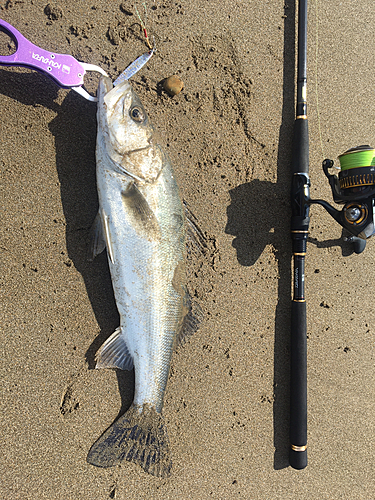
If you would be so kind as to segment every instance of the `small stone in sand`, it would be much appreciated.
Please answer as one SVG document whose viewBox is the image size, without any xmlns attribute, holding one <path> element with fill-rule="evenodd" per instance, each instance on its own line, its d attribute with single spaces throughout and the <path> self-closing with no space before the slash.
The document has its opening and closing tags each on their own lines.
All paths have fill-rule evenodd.
<svg viewBox="0 0 375 500">
<path fill-rule="evenodd" d="M 164 89 L 169 95 L 173 96 L 179 94 L 183 88 L 184 85 L 182 80 L 177 76 L 176 75 L 172 75 L 165 80 L 163 84 Z"/>
</svg>

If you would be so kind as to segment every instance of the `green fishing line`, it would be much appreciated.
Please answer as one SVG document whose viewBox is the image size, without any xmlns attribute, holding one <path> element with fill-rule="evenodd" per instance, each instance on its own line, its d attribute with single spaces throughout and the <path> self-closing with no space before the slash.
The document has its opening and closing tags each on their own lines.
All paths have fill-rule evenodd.
<svg viewBox="0 0 375 500">
<path fill-rule="evenodd" d="M 343 171 L 355 168 L 375 166 L 375 149 L 369 147 L 365 148 L 354 148 L 347 151 L 341 155 L 340 154 L 339 158 L 341 169 Z"/>
<path fill-rule="evenodd" d="M 362 145 L 350 149 L 338 157 L 339 158 L 341 169 L 339 176 L 339 181 L 341 189 L 364 188 L 367 186 L 375 186 L 375 149 L 370 147 L 369 145 Z"/>
</svg>

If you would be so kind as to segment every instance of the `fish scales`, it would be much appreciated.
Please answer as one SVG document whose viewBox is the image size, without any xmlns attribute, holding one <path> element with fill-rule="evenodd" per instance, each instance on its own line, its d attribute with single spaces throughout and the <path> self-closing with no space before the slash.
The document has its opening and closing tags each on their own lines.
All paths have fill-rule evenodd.
<svg viewBox="0 0 375 500">
<path fill-rule="evenodd" d="M 113 88 L 110 78 L 102 77 L 99 85 L 97 153 L 97 182 L 99 202 L 99 211 L 94 227 L 94 243 L 91 249 L 92 259 L 106 247 L 116 303 L 120 316 L 120 326 L 103 345 L 97 354 L 97 368 L 131 369 L 134 365 L 135 375 L 135 392 L 132 407 L 105 432 L 91 448 L 87 459 L 90 463 L 102 467 L 112 466 L 124 459 L 138 463 L 149 473 L 162 477 L 169 476 L 171 466 L 168 439 L 162 415 L 162 409 L 174 342 L 186 312 L 185 256 L 186 250 L 185 240 L 184 211 L 170 161 L 157 142 L 143 107 L 127 80 Z"/>
</svg>

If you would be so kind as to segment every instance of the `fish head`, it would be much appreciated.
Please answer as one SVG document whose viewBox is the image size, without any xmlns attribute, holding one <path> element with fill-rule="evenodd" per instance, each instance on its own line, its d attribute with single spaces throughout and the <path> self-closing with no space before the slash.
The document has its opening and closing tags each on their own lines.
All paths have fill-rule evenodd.
<svg viewBox="0 0 375 500">
<path fill-rule="evenodd" d="M 163 167 L 163 153 L 160 147 L 154 140 L 154 130 L 149 120 L 146 112 L 139 98 L 132 88 L 131 84 L 126 80 L 114 87 L 110 78 L 101 76 L 98 92 L 98 109 L 97 113 L 98 121 L 98 148 L 101 152 L 104 146 L 106 154 L 110 157 L 112 166 L 119 171 L 136 179 L 147 182 L 154 182 L 158 177 Z"/>
</svg>

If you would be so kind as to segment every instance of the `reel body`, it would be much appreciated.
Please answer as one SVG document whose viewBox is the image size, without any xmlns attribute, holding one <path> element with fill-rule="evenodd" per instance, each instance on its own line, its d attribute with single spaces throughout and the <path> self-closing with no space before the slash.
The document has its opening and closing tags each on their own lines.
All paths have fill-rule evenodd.
<svg viewBox="0 0 375 500">
<path fill-rule="evenodd" d="M 356 253 L 361 253 L 366 245 L 366 240 L 375 233 L 375 150 L 367 145 L 349 149 L 339 157 L 341 171 L 338 176 L 328 172 L 334 165 L 334 161 L 327 159 L 323 161 L 322 167 L 331 187 L 334 202 L 344 205 L 341 212 L 324 200 L 309 200 L 309 204 L 321 204 L 333 218 L 352 235 L 345 240 L 354 242 L 354 249 Z"/>
</svg>

